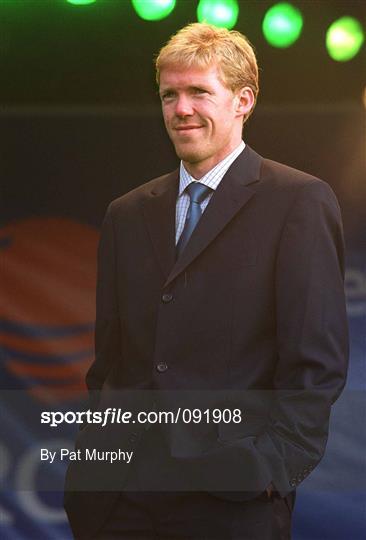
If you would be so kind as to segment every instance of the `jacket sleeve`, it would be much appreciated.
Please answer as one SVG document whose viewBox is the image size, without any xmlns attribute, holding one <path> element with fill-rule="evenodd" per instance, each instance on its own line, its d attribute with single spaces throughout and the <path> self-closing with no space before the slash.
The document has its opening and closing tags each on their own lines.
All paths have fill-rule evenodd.
<svg viewBox="0 0 366 540">
<path fill-rule="evenodd" d="M 98 250 L 96 302 L 95 345 L 95 359 L 87 373 L 86 379 L 90 400 L 90 406 L 94 409 L 99 401 L 98 397 L 109 372 L 116 361 L 120 360 L 121 354 L 120 330 L 117 293 L 115 249 L 115 236 L 110 204 L 107 210 L 102 226 Z"/>
<path fill-rule="evenodd" d="M 269 420 L 268 429 L 256 439 L 256 448 L 268 467 L 275 487 L 283 496 L 296 487 L 314 468 L 323 456 L 327 440 L 331 405 L 339 396 L 345 383 L 348 360 L 348 333 L 344 289 L 344 246 L 340 210 L 334 193 L 327 184 L 319 180 L 315 180 L 300 189 L 288 215 L 281 237 L 276 264 L 275 282 L 278 360 L 274 378 L 275 397 Z"/>
</svg>

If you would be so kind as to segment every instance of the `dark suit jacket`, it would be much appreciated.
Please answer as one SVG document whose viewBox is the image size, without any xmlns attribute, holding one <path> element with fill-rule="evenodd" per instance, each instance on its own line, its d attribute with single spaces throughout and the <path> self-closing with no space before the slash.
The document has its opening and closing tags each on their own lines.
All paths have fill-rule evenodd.
<svg viewBox="0 0 366 540">
<path fill-rule="evenodd" d="M 343 284 L 344 268 L 344 250 L 340 211 L 335 195 L 326 183 L 305 173 L 263 158 L 247 146 L 230 167 L 211 200 L 181 257 L 175 262 L 175 207 L 178 190 L 178 171 L 150 181 L 111 203 L 104 221 L 99 249 L 96 334 L 96 358 L 86 377 L 90 391 L 101 390 L 99 406 L 113 390 L 151 388 L 162 391 L 161 402 L 165 408 L 182 403 L 244 409 L 242 423 L 168 425 L 163 428 L 170 454 L 182 466 L 190 465 L 199 476 L 199 489 L 218 492 L 232 489 L 245 499 L 263 491 L 271 481 L 283 497 L 296 487 L 319 462 L 325 450 L 331 404 L 337 399 L 345 383 L 348 353 L 347 326 Z M 73 464 L 67 473 L 65 506 L 74 530 L 81 536 L 101 524 L 115 495 L 104 488 L 97 494 L 72 492 L 78 478 L 95 476 L 94 469 L 78 474 L 81 465 Z M 118 426 L 119 447 L 135 448 L 142 436 L 144 426 Z M 82 430 L 78 444 L 90 445 L 90 435 L 98 430 L 93 426 Z M 199 391 L 187 401 L 185 391 Z M 119 479 L 122 488 L 124 475 L 121 467 Z"/>
</svg>

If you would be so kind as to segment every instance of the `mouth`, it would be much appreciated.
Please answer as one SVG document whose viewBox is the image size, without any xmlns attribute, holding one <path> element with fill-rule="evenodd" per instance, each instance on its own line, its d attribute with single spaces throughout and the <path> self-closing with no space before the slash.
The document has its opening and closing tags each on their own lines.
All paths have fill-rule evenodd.
<svg viewBox="0 0 366 540">
<path fill-rule="evenodd" d="M 187 125 L 183 126 L 178 126 L 173 129 L 179 133 L 186 133 L 195 131 L 200 129 L 204 126 L 194 125 Z"/>
</svg>

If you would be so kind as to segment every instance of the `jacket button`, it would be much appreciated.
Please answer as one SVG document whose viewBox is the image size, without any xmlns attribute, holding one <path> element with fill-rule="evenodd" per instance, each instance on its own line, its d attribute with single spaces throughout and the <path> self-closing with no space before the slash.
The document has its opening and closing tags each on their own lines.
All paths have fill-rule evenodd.
<svg viewBox="0 0 366 540">
<path fill-rule="evenodd" d="M 167 371 L 168 367 L 168 366 L 165 362 L 161 362 L 156 365 L 156 367 L 157 371 L 161 373 Z"/>
<path fill-rule="evenodd" d="M 162 300 L 164 303 L 168 303 L 173 299 L 173 295 L 169 293 L 164 293 L 162 296 Z"/>
</svg>

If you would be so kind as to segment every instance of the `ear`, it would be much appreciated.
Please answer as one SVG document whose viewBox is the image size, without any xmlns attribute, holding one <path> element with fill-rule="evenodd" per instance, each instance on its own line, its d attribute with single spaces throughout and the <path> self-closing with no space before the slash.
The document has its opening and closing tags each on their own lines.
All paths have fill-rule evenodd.
<svg viewBox="0 0 366 540">
<path fill-rule="evenodd" d="M 253 107 L 255 102 L 255 99 L 253 91 L 250 87 L 246 86 L 236 92 L 236 105 L 235 109 L 238 116 L 244 116 L 248 114 Z"/>
</svg>

